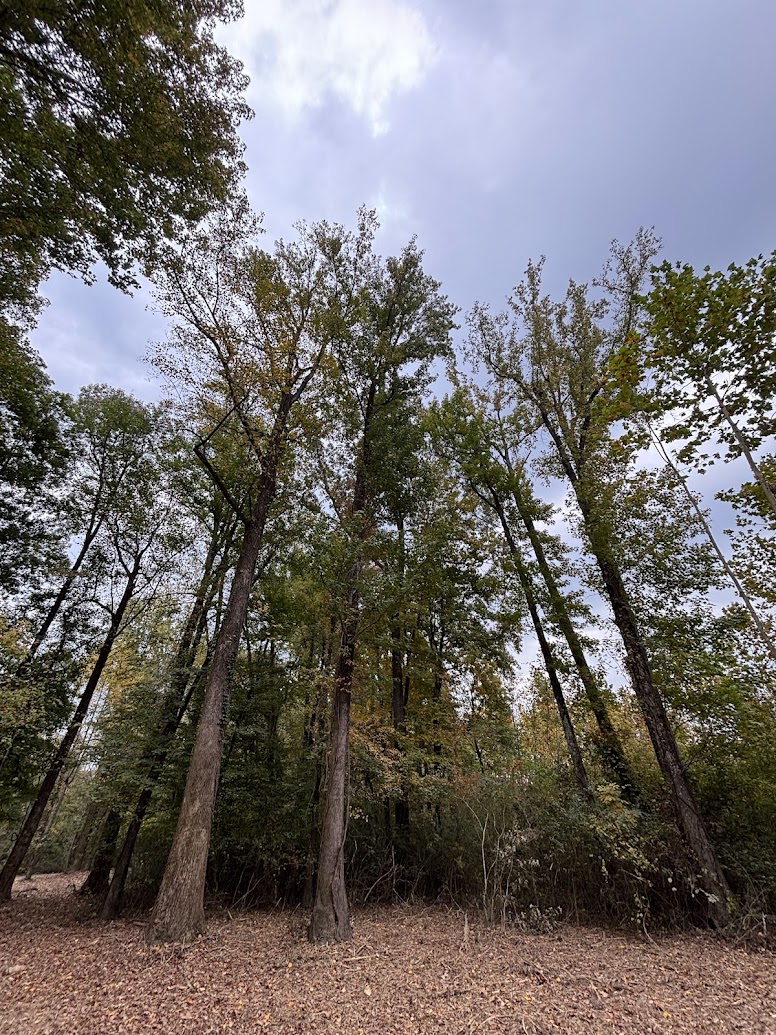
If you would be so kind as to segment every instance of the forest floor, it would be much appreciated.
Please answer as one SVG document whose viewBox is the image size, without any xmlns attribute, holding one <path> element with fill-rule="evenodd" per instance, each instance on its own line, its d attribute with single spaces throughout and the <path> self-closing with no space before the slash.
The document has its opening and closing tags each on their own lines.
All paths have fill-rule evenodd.
<svg viewBox="0 0 776 1035">
<path fill-rule="evenodd" d="M 702 934 L 658 936 L 651 940 L 595 928 L 563 925 L 545 934 L 490 927 L 441 907 L 384 907 L 354 911 L 354 940 L 347 945 L 315 947 L 306 942 L 303 912 L 211 913 L 207 935 L 190 947 L 147 948 L 143 938 L 144 921 L 131 918 L 107 923 L 83 916 L 83 901 L 72 893 L 85 875 L 47 875 L 17 882 L 12 903 L 0 907 L 0 1034 L 12 1035 L 110 1035 L 128 1032 L 179 1035 L 285 1033 L 353 1035 L 515 1033 L 519 1035 L 629 1035 L 715 1032 L 776 1035 L 776 954 L 734 946 Z"/>
</svg>

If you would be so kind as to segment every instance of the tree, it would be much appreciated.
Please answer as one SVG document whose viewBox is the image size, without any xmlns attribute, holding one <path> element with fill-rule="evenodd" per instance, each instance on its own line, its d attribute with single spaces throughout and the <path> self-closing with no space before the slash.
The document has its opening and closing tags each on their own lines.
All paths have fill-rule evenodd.
<svg viewBox="0 0 776 1035">
<path fill-rule="evenodd" d="M 0 591 L 17 592 L 22 589 L 28 590 L 30 578 L 45 568 L 56 552 L 59 536 L 50 536 L 52 503 L 50 495 L 62 475 L 68 456 L 68 411 L 66 398 L 54 389 L 40 358 L 27 343 L 20 329 L 11 327 L 0 321 L 0 488 Z"/>
<path fill-rule="evenodd" d="M 128 3 L 14 0 L 0 11 L 0 252 L 4 261 L 0 287 L 0 307 L 4 310 L 21 283 L 37 282 L 52 266 L 88 278 L 96 260 L 106 263 L 111 281 L 122 288 L 132 287 L 135 263 L 148 261 L 164 239 L 179 236 L 184 225 L 202 217 L 232 191 L 242 170 L 237 126 L 251 114 L 241 95 L 248 82 L 239 65 L 214 40 L 215 24 L 241 16 L 240 0 L 193 0 L 185 5 L 132 0 Z"/>
<path fill-rule="evenodd" d="M 236 517 L 228 512 L 226 503 L 217 494 L 212 509 L 212 523 L 209 543 L 200 578 L 191 608 L 183 625 L 171 665 L 169 684 L 164 690 L 158 718 L 150 732 L 151 737 L 139 760 L 143 785 L 132 812 L 116 859 L 110 884 L 106 888 L 100 914 L 107 919 L 116 916 L 120 910 L 127 876 L 139 833 L 152 799 L 155 787 L 167 760 L 172 740 L 186 715 L 194 692 L 210 658 L 206 655 L 199 670 L 195 669 L 196 656 L 206 630 L 210 609 L 218 594 L 222 593 L 230 564 L 230 554 L 237 523 Z"/>
<path fill-rule="evenodd" d="M 21 675 L 42 646 L 67 598 L 92 547 L 106 522 L 128 505 L 147 464 L 149 449 L 154 449 L 153 440 L 159 433 L 160 423 L 166 420 L 165 407 L 148 407 L 120 390 L 93 384 L 82 389 L 72 409 L 73 435 L 72 448 L 76 460 L 68 474 L 68 493 L 61 508 L 65 515 L 65 528 L 79 544 L 66 574 L 46 608 L 17 674 Z"/>
<path fill-rule="evenodd" d="M 344 868 L 344 852 L 348 813 L 349 735 L 367 543 L 374 535 L 383 494 L 391 481 L 394 457 L 391 452 L 398 415 L 424 388 L 432 360 L 447 353 L 455 308 L 440 294 L 439 285 L 422 270 L 422 254 L 413 240 L 397 257 L 382 263 L 372 257 L 355 286 L 356 303 L 349 335 L 335 351 L 338 368 L 335 386 L 336 410 L 342 414 L 342 433 L 351 468 L 339 474 L 344 483 L 332 500 L 346 538 L 340 620 L 340 643 L 333 680 L 330 736 L 315 900 L 308 934 L 312 942 L 348 941 L 351 931 Z"/>
<path fill-rule="evenodd" d="M 548 627 L 557 627 L 566 643 L 597 726 L 598 744 L 604 763 L 619 782 L 626 796 L 633 800 L 637 797 L 634 778 L 609 714 L 607 704 L 587 656 L 583 641 L 572 619 L 574 604 L 562 587 L 562 580 L 549 556 L 561 546 L 538 531 L 537 522 L 553 518 L 550 508 L 542 507 L 533 492 L 525 459 L 520 454 L 521 442 L 530 443 L 535 431 L 529 415 L 518 406 L 510 413 L 503 412 L 502 386 L 495 382 L 487 388 L 461 387 L 437 409 L 437 439 L 485 508 L 497 516 L 530 614 L 578 782 L 584 792 L 589 790 L 586 772 L 559 676 L 562 665 L 555 648 L 549 640 L 540 611 L 545 611 Z M 532 552 L 540 578 L 536 580 L 526 556 Z M 455 379 L 464 384 L 460 373 Z"/>
<path fill-rule="evenodd" d="M 68 542 L 73 554 L 51 558 L 39 575 L 43 585 L 18 596 L 17 614 L 25 613 L 23 654 L 4 677 L 7 699 L 19 701 L 20 710 L 12 736 L 0 759 L 0 779 L 20 785 L 17 776 L 42 747 L 48 753 L 52 732 L 48 716 L 54 714 L 62 724 L 61 699 L 69 691 L 74 667 L 88 650 L 90 614 L 94 618 L 94 608 L 84 590 L 91 581 L 101 581 L 99 558 L 89 570 L 92 555 L 106 527 L 131 511 L 139 486 L 148 481 L 149 456 L 161 449 L 160 439 L 174 437 L 165 406 L 146 406 L 122 391 L 102 386 L 86 386 L 69 406 L 68 462 L 61 475 L 56 500 L 57 520 L 51 522 L 60 543 Z M 44 505 L 45 493 L 38 487 L 33 515 Z M 34 468 L 34 460 L 30 457 L 24 469 Z M 43 516 L 35 516 L 36 527 Z M 49 539 L 41 532 L 45 544 Z"/>
<path fill-rule="evenodd" d="M 688 265 L 664 263 L 652 272 L 652 289 L 645 299 L 644 330 L 648 339 L 646 358 L 654 377 L 656 397 L 664 413 L 679 411 L 666 433 L 669 440 L 686 439 L 679 458 L 705 466 L 710 462 L 703 449 L 725 446 L 727 460 L 743 456 L 770 510 L 776 515 L 776 488 L 764 473 L 755 456 L 759 447 L 776 433 L 772 402 L 776 389 L 776 251 L 771 256 L 752 259 L 742 267 L 731 263 L 726 272 L 711 272 L 708 266 L 700 276 Z"/>
<path fill-rule="evenodd" d="M 175 319 L 171 357 L 160 352 L 156 362 L 187 390 L 202 432 L 194 451 L 245 528 L 223 619 L 217 634 L 175 836 L 147 935 L 151 941 L 187 941 L 204 928 L 204 892 L 209 843 L 221 764 L 223 724 L 236 657 L 247 614 L 256 565 L 283 468 L 294 411 L 318 373 L 330 342 L 340 334 L 341 314 L 330 292 L 332 264 L 353 261 L 369 231 L 363 224 L 359 237 L 325 224 L 301 229 L 297 244 L 278 243 L 272 255 L 255 246 L 256 223 L 243 207 L 233 213 L 220 213 L 212 223 L 196 232 L 180 253 L 170 252 L 158 293 L 165 312 Z M 231 419 L 250 460 L 251 484 L 247 507 L 241 506 L 213 459 L 209 444 Z"/>
<path fill-rule="evenodd" d="M 613 246 L 612 260 L 601 281 L 605 294 L 597 300 L 590 298 L 587 286 L 570 283 L 564 301 L 556 302 L 541 293 L 541 264 L 530 264 L 524 282 L 518 285 L 510 299 L 513 321 L 506 316 L 494 317 L 480 307 L 471 315 L 472 343 L 488 372 L 502 384 L 504 393 L 530 407 L 552 446 L 557 466 L 573 492 L 587 540 L 625 650 L 629 675 L 662 773 L 669 789 L 677 822 L 687 846 L 699 865 L 711 916 L 721 925 L 730 918 L 730 895 L 728 885 L 692 791 L 663 700 L 655 684 L 645 638 L 625 582 L 615 546 L 614 512 L 606 506 L 611 463 L 619 464 L 629 451 L 627 444 L 615 441 L 611 429 L 637 405 L 635 387 L 641 371 L 633 377 L 619 369 L 634 334 L 638 290 L 657 246 L 652 234 L 641 231 L 629 248 Z"/>
<path fill-rule="evenodd" d="M 151 407 L 143 416 L 149 423 L 155 418 L 155 433 L 144 437 L 145 449 L 128 484 L 122 484 L 123 491 L 112 503 L 112 508 L 104 520 L 94 551 L 98 557 L 93 576 L 105 594 L 96 596 L 93 603 L 108 616 L 108 623 L 80 697 L 63 736 L 57 747 L 0 875 L 0 900 L 10 898 L 14 879 L 26 855 L 69 754 L 79 735 L 117 639 L 133 617 L 131 606 L 142 595 L 147 599 L 153 596 L 169 565 L 179 534 L 174 515 L 175 503 L 165 484 L 174 468 L 172 456 L 180 441 L 165 419 L 163 410 Z"/>
</svg>

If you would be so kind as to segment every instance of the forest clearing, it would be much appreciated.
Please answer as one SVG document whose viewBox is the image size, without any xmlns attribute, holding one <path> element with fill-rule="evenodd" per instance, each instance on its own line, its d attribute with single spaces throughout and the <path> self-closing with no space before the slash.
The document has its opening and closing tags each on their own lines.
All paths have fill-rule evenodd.
<svg viewBox="0 0 776 1035">
<path fill-rule="evenodd" d="M 699 933 L 644 938 L 612 930 L 563 924 L 548 932 L 521 931 L 516 925 L 492 926 L 445 907 L 388 906 L 355 910 L 353 940 L 345 945 L 313 946 L 306 939 L 306 918 L 298 909 L 210 914 L 208 936 L 187 946 L 146 947 L 141 917 L 107 923 L 78 916 L 84 902 L 72 893 L 85 875 L 68 873 L 18 881 L 13 902 L 0 909 L 0 1030 L 4 1035 L 101 1035 L 107 1032 L 170 1033 L 303 1033 L 311 1035 L 474 1035 L 480 1033 L 527 1035 L 687 1035 L 704 1032 L 770 1035 L 776 1031 L 776 959 L 772 952 L 735 946 Z"/>
</svg>

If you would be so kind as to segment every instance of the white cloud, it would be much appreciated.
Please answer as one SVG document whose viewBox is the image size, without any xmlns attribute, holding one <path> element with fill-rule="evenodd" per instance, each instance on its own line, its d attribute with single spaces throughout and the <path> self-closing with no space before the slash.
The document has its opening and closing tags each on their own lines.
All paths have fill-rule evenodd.
<svg viewBox="0 0 776 1035">
<path fill-rule="evenodd" d="M 375 137 L 389 129 L 387 109 L 393 96 L 419 86 L 439 54 L 421 13 L 400 0 L 247 0 L 245 17 L 222 34 L 228 49 L 244 62 L 252 80 L 248 98 L 254 106 L 275 106 L 291 119 L 307 109 L 318 107 L 332 96 L 346 104 L 367 121 Z"/>
</svg>

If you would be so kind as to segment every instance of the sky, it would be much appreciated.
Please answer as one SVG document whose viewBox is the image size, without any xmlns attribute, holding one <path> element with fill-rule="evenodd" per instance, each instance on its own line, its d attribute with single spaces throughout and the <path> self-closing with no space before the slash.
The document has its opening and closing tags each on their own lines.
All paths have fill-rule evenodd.
<svg viewBox="0 0 776 1035">
<path fill-rule="evenodd" d="M 268 246 L 277 236 L 292 236 L 294 221 L 326 218 L 352 226 L 361 203 L 377 208 L 382 222 L 380 249 L 393 254 L 414 234 L 426 253 L 426 266 L 464 312 L 478 299 L 499 306 L 531 258 L 547 255 L 545 284 L 561 292 L 567 279 L 590 280 L 600 268 L 612 239 L 629 240 L 640 225 L 653 226 L 664 241 L 664 257 L 720 268 L 776 247 L 774 102 L 776 98 L 776 4 L 769 0 L 477 0 L 245 0 L 246 17 L 219 32 L 226 47 L 243 61 L 251 78 L 248 98 L 256 117 L 243 127 L 251 201 L 264 215 Z M 86 382 L 109 382 L 150 400 L 160 392 L 144 359 L 150 341 L 165 339 L 164 322 L 153 311 L 147 290 L 128 298 L 110 287 L 99 273 L 92 287 L 56 273 L 44 288 L 50 301 L 33 339 L 59 389 L 75 392 Z"/>
</svg>

